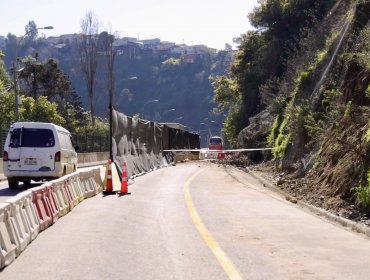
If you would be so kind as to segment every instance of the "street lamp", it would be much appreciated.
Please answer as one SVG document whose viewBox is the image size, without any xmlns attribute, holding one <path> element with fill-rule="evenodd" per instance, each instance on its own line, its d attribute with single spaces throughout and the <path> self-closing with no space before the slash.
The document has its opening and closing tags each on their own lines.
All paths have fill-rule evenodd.
<svg viewBox="0 0 370 280">
<path fill-rule="evenodd" d="M 44 26 L 46 27 L 35 28 L 37 29 L 32 29 L 27 32 L 21 37 L 19 41 L 18 40 L 16 41 L 15 52 L 15 60 L 13 63 L 13 75 L 14 83 L 15 103 L 15 116 L 17 122 L 19 119 L 19 113 L 18 106 L 19 108 L 18 91 L 18 47 L 19 45 L 26 36 L 30 33 L 36 30 L 45 29 L 49 30 L 55 28 L 52 26 Z"/>
<path fill-rule="evenodd" d="M 153 99 L 155 100 L 150 100 L 145 103 L 144 104 L 142 107 L 141 111 L 143 112 L 143 118 L 144 116 L 144 112 L 145 106 L 151 103 L 156 103 L 160 101 L 157 99 Z"/>
<path fill-rule="evenodd" d="M 200 125 L 203 125 L 207 127 L 208 131 L 208 138 L 207 136 L 206 141 L 205 145 L 206 143 L 206 147 L 208 144 L 207 143 L 209 143 L 209 139 L 213 136 L 212 135 L 209 125 L 205 123 L 200 123 Z"/>
<path fill-rule="evenodd" d="M 207 126 L 210 138 L 212 135 L 209 125 L 205 123 L 200 123 L 200 125 L 204 125 Z"/>
<path fill-rule="evenodd" d="M 184 118 L 181 116 L 179 117 L 174 119 L 172 122 L 175 122 L 176 120 L 180 120 Z"/>
<path fill-rule="evenodd" d="M 168 110 L 167 110 L 163 112 L 162 116 L 163 118 L 166 113 L 175 111 L 175 109 L 173 108 Z"/>
<path fill-rule="evenodd" d="M 147 104 L 152 103 L 159 102 L 159 100 L 155 99 L 156 100 L 151 100 L 146 102 L 145 104 L 144 102 L 143 109 Z"/>
<path fill-rule="evenodd" d="M 123 81 L 130 80 L 136 80 L 139 78 L 135 76 L 130 77 L 125 79 L 123 79 Z"/>
<path fill-rule="evenodd" d="M 210 122 L 215 124 L 219 126 L 220 128 L 220 137 L 222 133 L 222 125 L 221 124 L 217 122 L 212 120 L 211 122 L 210 120 Z"/>
</svg>

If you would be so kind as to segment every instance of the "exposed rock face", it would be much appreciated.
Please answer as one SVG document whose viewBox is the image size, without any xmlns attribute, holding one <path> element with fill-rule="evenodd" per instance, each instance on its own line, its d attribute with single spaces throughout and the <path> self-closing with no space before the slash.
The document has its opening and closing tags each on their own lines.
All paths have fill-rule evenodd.
<svg viewBox="0 0 370 280">
<path fill-rule="evenodd" d="M 324 137 L 318 155 L 318 163 L 312 173 L 314 183 L 318 184 L 329 191 L 332 195 L 337 195 L 344 199 L 350 199 L 353 195 L 352 187 L 357 187 L 369 168 L 370 154 L 370 144 L 365 140 L 365 136 L 369 128 L 370 111 L 369 104 L 369 99 L 366 95 L 366 90 L 369 86 L 370 78 L 370 71 L 365 69 L 353 60 L 348 66 L 342 88 L 344 105 L 352 102 L 351 106 L 346 105 L 349 109 L 348 115 L 344 115 L 338 122 L 333 124 L 331 128 Z"/>
<path fill-rule="evenodd" d="M 240 132 L 238 136 L 238 143 L 239 147 L 250 148 L 265 147 L 267 135 L 269 134 L 271 127 L 274 121 L 274 116 L 272 116 L 268 110 L 264 110 L 258 114 L 253 117 L 249 118 L 249 125 Z"/>
<path fill-rule="evenodd" d="M 267 136 L 274 121 L 274 118 L 267 109 L 258 114 L 253 117 L 249 118 L 249 125 L 240 132 L 238 136 L 238 146 L 242 148 L 266 148 L 266 140 Z M 245 155 L 246 157 L 255 162 L 258 162 L 266 159 L 270 157 L 271 153 L 270 151 L 253 151 L 255 152 L 250 152 Z"/>
<path fill-rule="evenodd" d="M 368 98 L 366 98 L 366 89 L 368 88 L 370 80 L 370 69 L 365 70 L 355 61 L 349 62 L 349 64 L 344 83 L 345 83 L 344 91 L 343 96 L 344 102 L 346 103 L 350 101 L 354 104 L 361 105 L 368 105 Z"/>
</svg>

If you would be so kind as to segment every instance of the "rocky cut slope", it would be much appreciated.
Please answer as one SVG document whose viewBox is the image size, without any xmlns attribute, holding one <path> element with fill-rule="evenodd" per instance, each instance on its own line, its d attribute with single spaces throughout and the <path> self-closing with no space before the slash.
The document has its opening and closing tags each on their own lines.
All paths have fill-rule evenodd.
<svg viewBox="0 0 370 280">
<path fill-rule="evenodd" d="M 261 139 L 267 139 L 266 142 L 273 147 L 272 158 L 274 168 L 277 173 L 280 187 L 301 199 L 348 217 L 361 217 L 360 213 L 370 213 L 370 173 L 370 40 L 370 1 L 342 1 L 337 1 L 325 18 L 302 40 L 300 51 L 288 63 L 288 70 L 279 85 L 279 92 L 274 101 L 265 111 L 250 119 L 250 125 L 239 134 L 239 144 L 251 146 L 261 145 Z"/>
</svg>

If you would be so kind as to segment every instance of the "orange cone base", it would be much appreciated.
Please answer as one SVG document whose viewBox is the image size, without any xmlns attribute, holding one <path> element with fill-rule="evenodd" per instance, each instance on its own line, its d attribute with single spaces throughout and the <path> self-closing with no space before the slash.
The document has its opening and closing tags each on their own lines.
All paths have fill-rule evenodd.
<svg viewBox="0 0 370 280">
<path fill-rule="evenodd" d="M 121 196 L 127 195 L 131 195 L 132 194 L 128 192 L 122 193 L 124 192 L 118 192 L 118 195 Z"/>
<path fill-rule="evenodd" d="M 109 195 L 116 194 L 116 191 L 110 190 L 106 190 L 102 192 L 104 196 L 105 195 Z"/>
</svg>

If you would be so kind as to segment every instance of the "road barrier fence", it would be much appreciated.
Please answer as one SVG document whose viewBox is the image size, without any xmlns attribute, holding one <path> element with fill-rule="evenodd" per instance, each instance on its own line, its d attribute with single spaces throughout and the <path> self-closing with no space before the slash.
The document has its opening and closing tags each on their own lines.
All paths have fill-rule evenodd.
<svg viewBox="0 0 370 280">
<path fill-rule="evenodd" d="M 22 192 L 3 203 L 0 203 L 0 269 L 8 265 L 18 257 L 34 239 L 38 236 L 39 232 L 44 230 L 56 223 L 59 218 L 69 213 L 75 207 L 85 199 L 94 196 L 103 190 L 103 183 L 100 174 L 100 167 L 85 171 L 78 171 L 51 182 L 47 182 L 40 186 L 27 191 Z"/>
</svg>

